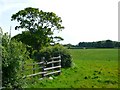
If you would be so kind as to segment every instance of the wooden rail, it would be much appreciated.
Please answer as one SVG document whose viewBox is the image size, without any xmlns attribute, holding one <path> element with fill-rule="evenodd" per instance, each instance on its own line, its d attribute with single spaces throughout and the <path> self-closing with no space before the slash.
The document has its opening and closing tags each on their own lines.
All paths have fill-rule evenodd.
<svg viewBox="0 0 120 90">
<path fill-rule="evenodd" d="M 44 71 L 53 69 L 57 68 L 61 68 L 61 66 L 56 66 L 54 67 L 47 68 L 43 69 L 46 70 Z"/>
<path fill-rule="evenodd" d="M 29 77 L 33 77 L 39 75 L 40 76 L 41 74 L 41 77 L 45 77 L 49 75 L 58 74 L 62 73 L 61 72 L 61 56 L 57 56 L 59 57 L 54 57 L 50 58 L 49 62 L 45 62 L 45 58 L 43 58 L 41 62 L 37 62 L 36 64 L 36 62 L 28 64 L 25 64 L 28 66 L 32 66 L 32 68 L 28 69 L 23 69 L 23 71 L 33 70 L 32 71 L 33 73 L 28 75 L 24 75 L 23 78 Z M 38 70 L 41 69 L 41 71 L 37 72 L 35 71 Z M 39 65 L 39 67 L 35 67 L 35 65 Z M 22 66 L 25 66 L 23 64 Z M 22 67 L 23 68 L 25 67 Z"/>
<path fill-rule="evenodd" d="M 60 59 L 59 61 L 55 61 L 47 62 L 47 64 L 55 63 L 60 62 L 62 61 Z"/>
</svg>

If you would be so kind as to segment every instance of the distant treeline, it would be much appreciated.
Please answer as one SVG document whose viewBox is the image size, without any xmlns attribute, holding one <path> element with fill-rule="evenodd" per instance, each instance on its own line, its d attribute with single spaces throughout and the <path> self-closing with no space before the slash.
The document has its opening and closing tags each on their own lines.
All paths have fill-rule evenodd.
<svg viewBox="0 0 120 90">
<path fill-rule="evenodd" d="M 89 42 L 79 42 L 78 45 L 67 44 L 63 46 L 65 46 L 69 48 L 116 48 L 120 47 L 120 42 L 109 40 L 105 40 L 103 41 Z"/>
</svg>

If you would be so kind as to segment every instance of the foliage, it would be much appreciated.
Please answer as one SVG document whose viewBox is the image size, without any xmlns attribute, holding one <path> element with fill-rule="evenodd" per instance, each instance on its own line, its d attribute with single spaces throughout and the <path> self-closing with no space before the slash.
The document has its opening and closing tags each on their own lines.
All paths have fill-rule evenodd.
<svg viewBox="0 0 120 90">
<path fill-rule="evenodd" d="M 68 67 L 70 67 L 72 63 L 72 59 L 71 61 L 72 58 L 68 50 L 62 46 L 58 44 L 58 45 L 53 46 L 45 47 L 42 49 L 41 49 L 39 53 L 35 52 L 34 51 L 34 56 L 37 57 L 36 60 L 40 60 L 43 56 L 44 57 L 46 58 L 44 59 L 48 61 L 50 59 L 48 58 L 55 57 L 56 57 L 60 55 L 61 57 L 61 65 L 63 68 Z"/>
<path fill-rule="evenodd" d="M 52 42 L 54 42 L 54 39 L 63 40 L 61 37 L 57 36 L 53 37 L 54 31 L 60 31 L 65 28 L 61 25 L 62 21 L 61 18 L 56 15 L 55 13 L 51 12 L 43 12 L 43 11 L 36 8 L 29 7 L 22 10 L 21 10 L 15 14 L 13 14 L 11 18 L 13 18 L 10 20 L 17 20 L 20 24 L 20 26 L 16 26 L 15 28 L 16 30 L 20 28 L 27 30 L 28 31 L 25 31 L 21 34 L 19 34 L 12 38 L 16 38 L 19 41 L 21 41 L 26 44 L 32 46 L 33 49 L 36 50 L 40 50 L 43 46 L 47 46 Z"/>
<path fill-rule="evenodd" d="M 21 63 L 25 60 L 28 59 L 28 51 L 27 53 L 25 45 L 22 44 L 22 42 L 19 42 L 15 40 L 11 40 L 7 33 L 6 32 L 3 36 L 2 34 L 2 46 L 0 48 L 2 48 L 2 83 L 3 87 L 14 88 L 22 87 L 20 86 L 23 84 L 23 80 L 19 72 Z"/>
</svg>

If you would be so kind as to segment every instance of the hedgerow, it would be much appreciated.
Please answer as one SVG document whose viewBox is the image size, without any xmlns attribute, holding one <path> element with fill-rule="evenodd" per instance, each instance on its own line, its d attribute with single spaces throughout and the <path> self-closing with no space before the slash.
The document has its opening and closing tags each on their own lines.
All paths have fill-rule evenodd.
<svg viewBox="0 0 120 90">
<path fill-rule="evenodd" d="M 23 83 L 23 82 L 22 75 L 21 77 L 19 70 L 20 72 L 20 66 L 23 61 L 29 58 L 28 55 L 28 53 L 24 44 L 21 43 L 23 42 L 19 42 L 15 40 L 11 40 L 8 34 L 6 32 L 3 36 L 2 34 L 2 43 L 0 47 L 1 49 L 2 47 L 2 55 L 1 53 L 2 57 L 1 55 L 2 59 L 2 87 L 11 88 L 20 88 Z"/>
<path fill-rule="evenodd" d="M 72 62 L 71 58 L 72 60 L 72 58 L 68 50 L 61 45 L 57 45 L 53 46 L 45 47 L 38 52 L 36 52 L 34 51 L 33 55 L 35 60 L 40 61 L 42 57 L 45 57 L 46 62 L 47 61 L 52 57 L 56 57 L 60 55 L 61 57 L 61 64 L 62 68 L 71 67 Z"/>
</svg>

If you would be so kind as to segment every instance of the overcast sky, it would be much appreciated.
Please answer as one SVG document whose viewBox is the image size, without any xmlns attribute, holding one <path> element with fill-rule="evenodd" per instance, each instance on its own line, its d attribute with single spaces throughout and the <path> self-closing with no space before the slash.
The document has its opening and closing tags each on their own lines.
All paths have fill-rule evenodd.
<svg viewBox="0 0 120 90">
<path fill-rule="evenodd" d="M 84 41 L 96 41 L 110 39 L 116 41 L 118 41 L 118 1 L 120 0 L 0 0 L 0 28 L 1 26 L 4 32 L 9 32 L 10 28 L 11 25 L 12 27 L 12 36 L 16 35 L 17 34 L 21 32 L 19 31 L 15 31 L 14 28 L 17 23 L 13 21 L 11 21 L 11 18 L 12 14 L 18 12 L 18 11 L 27 7 L 31 7 L 38 8 L 41 10 L 46 11 L 53 12 L 55 13 L 62 18 L 63 24 L 63 26 L 66 28 L 61 32 L 57 34 L 65 39 L 61 43 L 65 44 L 69 43 L 74 44 L 74 45 Z"/>
</svg>

